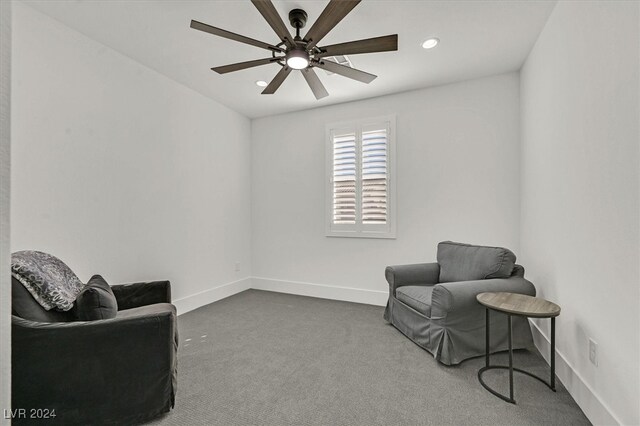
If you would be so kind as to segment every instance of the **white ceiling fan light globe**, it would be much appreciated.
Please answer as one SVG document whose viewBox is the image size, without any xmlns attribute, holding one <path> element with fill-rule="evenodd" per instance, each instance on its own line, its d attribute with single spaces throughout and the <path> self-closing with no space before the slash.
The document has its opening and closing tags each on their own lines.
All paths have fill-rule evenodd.
<svg viewBox="0 0 640 426">
<path fill-rule="evenodd" d="M 287 65 L 291 68 L 299 70 L 303 69 L 307 67 L 309 63 L 305 58 L 296 57 L 292 57 L 287 60 Z"/>
<path fill-rule="evenodd" d="M 301 49 L 294 49 L 287 53 L 286 58 L 286 62 L 289 67 L 293 69 L 299 70 L 304 69 L 309 66 L 309 56 L 307 52 Z"/>
</svg>

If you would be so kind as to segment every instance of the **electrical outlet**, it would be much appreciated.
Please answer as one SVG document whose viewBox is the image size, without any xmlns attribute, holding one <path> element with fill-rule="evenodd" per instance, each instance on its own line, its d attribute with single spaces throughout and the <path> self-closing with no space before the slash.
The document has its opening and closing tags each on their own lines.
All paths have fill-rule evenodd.
<svg viewBox="0 0 640 426">
<path fill-rule="evenodd" d="M 597 355 L 598 345 L 593 339 L 589 338 L 589 358 L 590 362 L 596 366 L 598 366 L 598 360 Z"/>
<path fill-rule="evenodd" d="M 241 270 L 241 266 L 240 262 L 236 262 L 235 265 L 235 271 L 238 272 Z"/>
</svg>

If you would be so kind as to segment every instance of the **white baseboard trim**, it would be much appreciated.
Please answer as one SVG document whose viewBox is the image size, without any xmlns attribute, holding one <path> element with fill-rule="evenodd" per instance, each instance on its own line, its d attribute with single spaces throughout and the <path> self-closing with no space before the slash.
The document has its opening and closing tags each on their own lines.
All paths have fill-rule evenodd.
<svg viewBox="0 0 640 426">
<path fill-rule="evenodd" d="M 243 279 L 218 286 L 192 295 L 177 299 L 172 302 L 177 308 L 178 315 L 186 313 L 198 308 L 228 297 L 249 289 L 251 285 L 251 278 L 248 277 Z"/>
<path fill-rule="evenodd" d="M 583 411 L 592 424 L 597 425 L 620 425 L 623 424 L 594 390 L 573 367 L 573 366 L 556 347 L 556 375 Z M 546 361 L 550 363 L 550 340 L 542 331 L 536 323 L 529 321 L 532 326 L 531 328 L 535 345 Z"/>
<path fill-rule="evenodd" d="M 252 281 L 251 288 L 256 289 L 284 293 L 328 299 L 344 301 L 381 306 L 385 306 L 388 298 L 388 292 L 346 287 L 342 287 L 329 285 L 303 282 L 291 281 L 259 277 L 252 277 Z"/>
<path fill-rule="evenodd" d="M 306 296 L 381 306 L 385 306 L 389 294 L 385 291 L 380 291 L 318 284 L 257 277 L 249 277 L 222 285 L 188 296 L 174 300 L 173 303 L 176 307 L 179 315 L 186 313 L 198 308 L 239 293 L 249 289 L 254 289 Z"/>
</svg>

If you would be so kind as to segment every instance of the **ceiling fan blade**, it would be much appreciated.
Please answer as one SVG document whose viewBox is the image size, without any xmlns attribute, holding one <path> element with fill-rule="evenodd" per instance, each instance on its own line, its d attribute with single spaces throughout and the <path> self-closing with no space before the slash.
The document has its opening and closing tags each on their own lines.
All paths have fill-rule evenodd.
<svg viewBox="0 0 640 426">
<path fill-rule="evenodd" d="M 261 93 L 264 94 L 271 94 L 275 93 L 280 86 L 290 73 L 292 69 L 288 66 L 284 66 L 273 79 L 269 84 Z"/>
<path fill-rule="evenodd" d="M 281 40 L 283 40 L 287 46 L 292 47 L 295 45 L 292 37 L 288 29 L 270 0 L 251 0 L 253 4 L 272 28 Z"/>
<path fill-rule="evenodd" d="M 310 42 L 307 46 L 308 49 L 312 48 L 352 10 L 361 0 L 331 0 L 305 36 L 304 40 Z"/>
<path fill-rule="evenodd" d="M 321 47 L 321 53 L 314 55 L 317 57 L 321 57 L 341 55 L 349 55 L 367 53 L 374 53 L 379 52 L 394 51 L 398 50 L 398 34 L 391 35 L 372 38 L 348 42 Z"/>
<path fill-rule="evenodd" d="M 214 71 L 220 74 L 223 74 L 263 65 L 278 61 L 281 58 L 275 58 L 271 57 L 273 58 L 268 58 L 249 61 L 222 66 L 211 68 Z"/>
<path fill-rule="evenodd" d="M 321 68 L 326 70 L 367 84 L 374 80 L 377 76 L 360 70 L 338 64 L 338 63 L 327 60 L 322 60 L 317 62 L 315 60 L 312 64 L 313 66 Z"/>
<path fill-rule="evenodd" d="M 301 70 L 304 77 L 313 92 L 314 95 L 318 100 L 327 96 L 328 96 L 328 93 L 320 80 L 314 70 L 310 66 L 308 68 Z"/>
<path fill-rule="evenodd" d="M 192 19 L 190 27 L 194 29 L 243 43 L 278 52 L 282 52 L 284 49 L 247 37 L 206 24 Z"/>
</svg>

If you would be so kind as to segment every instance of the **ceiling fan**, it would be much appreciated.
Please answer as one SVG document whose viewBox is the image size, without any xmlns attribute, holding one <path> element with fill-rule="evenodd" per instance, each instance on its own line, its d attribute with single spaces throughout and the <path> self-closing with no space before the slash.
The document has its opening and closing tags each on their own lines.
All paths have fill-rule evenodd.
<svg viewBox="0 0 640 426">
<path fill-rule="evenodd" d="M 373 81 L 378 76 L 325 59 L 331 56 L 393 51 L 397 50 L 397 34 L 318 47 L 318 43 L 362 0 L 331 0 L 303 38 L 300 35 L 300 29 L 305 27 L 307 20 L 307 13 L 301 9 L 294 9 L 289 12 L 289 21 L 296 31 L 295 37 L 292 36 L 270 0 L 250 0 L 282 41 L 274 45 L 237 34 L 193 20 L 191 22 L 191 28 L 236 41 L 265 49 L 271 52 L 271 57 L 211 68 L 215 72 L 222 74 L 273 63 L 279 64 L 282 68 L 264 90 L 261 94 L 274 94 L 293 69 L 300 70 L 317 100 L 329 95 L 313 68 L 318 68 L 366 83 Z"/>
</svg>

